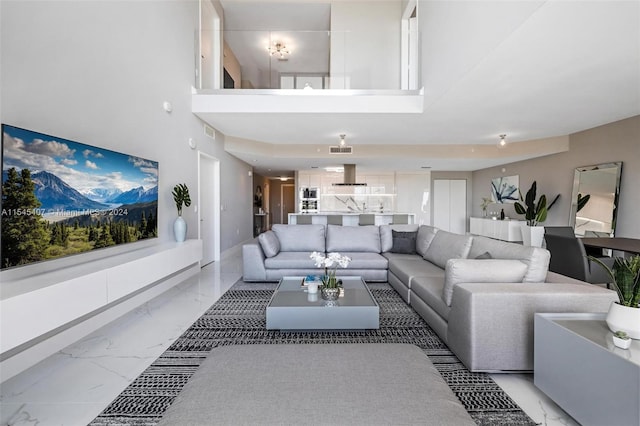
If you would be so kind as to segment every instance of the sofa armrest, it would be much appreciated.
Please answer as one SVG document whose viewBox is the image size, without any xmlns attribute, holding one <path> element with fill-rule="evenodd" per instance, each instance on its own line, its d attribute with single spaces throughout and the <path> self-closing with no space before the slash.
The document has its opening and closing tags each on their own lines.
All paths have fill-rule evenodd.
<svg viewBox="0 0 640 426">
<path fill-rule="evenodd" d="M 451 308 L 448 318 L 447 343 L 450 348 L 471 371 L 480 371 L 533 370 L 534 313 L 601 312 L 606 312 L 612 301 L 617 301 L 616 293 L 597 286 L 572 283 L 466 283 L 457 285 L 454 289 Z"/>
<path fill-rule="evenodd" d="M 265 261 L 266 257 L 259 243 L 255 242 L 243 244 L 242 252 L 243 270 L 243 281 L 266 281 L 267 275 L 266 277 Z"/>
</svg>

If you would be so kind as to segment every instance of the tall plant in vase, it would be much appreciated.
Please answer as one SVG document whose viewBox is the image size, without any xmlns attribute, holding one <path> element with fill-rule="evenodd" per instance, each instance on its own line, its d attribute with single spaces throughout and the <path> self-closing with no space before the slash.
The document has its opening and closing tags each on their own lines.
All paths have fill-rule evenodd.
<svg viewBox="0 0 640 426">
<path fill-rule="evenodd" d="M 541 247 L 544 236 L 544 227 L 539 225 L 546 220 L 548 211 L 556 202 L 560 196 L 560 193 L 555 197 L 551 203 L 547 205 L 547 200 L 546 195 L 542 194 L 536 201 L 537 189 L 537 182 L 534 181 L 524 197 L 520 194 L 520 200 L 524 202 L 524 206 L 519 202 L 514 202 L 514 207 L 517 214 L 525 215 L 525 223 L 522 227 L 523 244 L 530 246 Z"/>
<path fill-rule="evenodd" d="M 172 193 L 177 209 L 178 216 L 174 222 L 174 235 L 177 242 L 182 242 L 186 240 L 187 225 L 182 216 L 182 210 L 183 206 L 188 207 L 191 205 L 191 201 L 188 188 L 184 183 L 182 184 L 177 184 L 173 189 Z"/>
<path fill-rule="evenodd" d="M 590 259 L 597 263 L 605 269 L 611 278 L 614 288 L 618 294 L 619 302 L 612 302 L 608 311 L 606 319 L 607 325 L 613 333 L 620 331 L 625 332 L 631 339 L 640 339 L 640 254 L 627 258 L 616 257 L 612 269 L 597 258 L 590 256 Z"/>
</svg>

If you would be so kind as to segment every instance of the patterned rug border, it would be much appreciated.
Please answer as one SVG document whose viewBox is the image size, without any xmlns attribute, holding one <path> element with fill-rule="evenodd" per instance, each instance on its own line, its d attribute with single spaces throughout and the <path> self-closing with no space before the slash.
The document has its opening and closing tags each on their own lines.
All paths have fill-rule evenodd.
<svg viewBox="0 0 640 426">
<path fill-rule="evenodd" d="M 487 373 L 472 373 L 465 367 L 418 314 L 402 300 L 395 290 L 387 283 L 368 283 L 380 307 L 380 330 L 324 332 L 286 332 L 265 330 L 265 308 L 277 284 L 273 283 L 245 283 L 239 280 L 199 318 L 160 356 L 122 392 L 91 422 L 91 426 L 116 425 L 149 426 L 156 425 L 164 413 L 202 362 L 214 347 L 242 344 L 327 343 L 412 343 L 423 350 L 476 423 L 481 426 L 510 425 L 532 426 L 536 425 L 506 393 L 499 387 Z"/>
</svg>

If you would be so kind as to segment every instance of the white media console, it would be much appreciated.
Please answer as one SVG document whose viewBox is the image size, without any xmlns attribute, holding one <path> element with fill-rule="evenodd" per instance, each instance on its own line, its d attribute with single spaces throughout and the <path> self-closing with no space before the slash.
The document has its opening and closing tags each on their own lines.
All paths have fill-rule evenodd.
<svg viewBox="0 0 640 426">
<path fill-rule="evenodd" d="M 199 263 L 202 257 L 202 242 L 198 240 L 188 240 L 182 243 L 163 243 L 82 263 L 61 269 L 12 280 L 3 279 L 0 288 L 0 381 L 4 381 L 67 345 L 111 321 L 199 271 Z"/>
</svg>

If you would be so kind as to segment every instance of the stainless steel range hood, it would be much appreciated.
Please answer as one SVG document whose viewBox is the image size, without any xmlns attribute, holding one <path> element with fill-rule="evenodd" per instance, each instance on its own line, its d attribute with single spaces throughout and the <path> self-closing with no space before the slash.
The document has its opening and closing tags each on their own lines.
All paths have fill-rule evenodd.
<svg viewBox="0 0 640 426">
<path fill-rule="evenodd" d="M 344 164 L 344 175 L 342 183 L 333 183 L 332 186 L 367 186 L 367 183 L 356 183 L 356 164 Z"/>
</svg>

